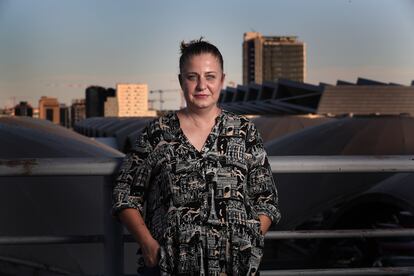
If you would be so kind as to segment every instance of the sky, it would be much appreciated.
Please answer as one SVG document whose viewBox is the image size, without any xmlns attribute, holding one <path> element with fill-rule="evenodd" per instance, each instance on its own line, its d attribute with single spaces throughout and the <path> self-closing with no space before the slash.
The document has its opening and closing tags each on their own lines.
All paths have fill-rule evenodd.
<svg viewBox="0 0 414 276">
<path fill-rule="evenodd" d="M 180 42 L 203 37 L 217 46 L 223 54 L 226 83 L 242 84 L 242 49 L 243 33 L 254 30 L 265 35 L 292 35 L 306 43 L 307 67 L 306 82 L 316 84 L 322 82 L 335 84 L 338 79 L 355 82 L 358 77 L 410 85 L 414 77 L 414 0 L 237 0 L 211 0 L 207 1 L 181 0 L 171 1 L 151 0 L 0 0 L 0 108 L 27 100 L 32 106 L 37 107 L 40 96 L 56 97 L 62 103 L 70 104 L 73 99 L 84 98 L 86 86 L 95 85 L 114 88 L 118 82 L 147 83 L 150 90 L 164 90 L 165 105 L 175 105 L 179 102 L 178 63 Z M 153 93 L 151 97 L 158 97 L 160 93 Z"/>
</svg>

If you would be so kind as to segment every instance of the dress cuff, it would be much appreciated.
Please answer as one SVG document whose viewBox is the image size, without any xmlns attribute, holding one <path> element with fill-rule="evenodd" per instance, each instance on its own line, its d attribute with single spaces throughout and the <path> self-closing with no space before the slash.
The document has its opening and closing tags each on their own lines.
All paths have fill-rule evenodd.
<svg viewBox="0 0 414 276">
<path fill-rule="evenodd" d="M 119 192 L 116 197 L 117 197 L 112 207 L 112 215 L 116 217 L 118 216 L 119 212 L 123 210 L 123 209 L 132 208 L 137 209 L 140 213 L 142 217 L 143 215 L 143 205 L 141 204 L 142 198 L 133 196 L 130 196 L 128 192 Z"/>
<path fill-rule="evenodd" d="M 281 215 L 279 209 L 275 205 L 267 204 L 262 204 L 258 206 L 255 206 L 255 209 L 258 215 L 265 215 L 271 219 L 273 225 L 279 222 L 281 217 Z"/>
</svg>

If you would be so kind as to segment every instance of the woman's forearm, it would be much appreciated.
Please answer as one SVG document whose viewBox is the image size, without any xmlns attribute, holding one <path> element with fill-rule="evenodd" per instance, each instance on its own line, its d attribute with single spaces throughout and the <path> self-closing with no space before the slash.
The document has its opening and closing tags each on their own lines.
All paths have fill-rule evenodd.
<svg viewBox="0 0 414 276">
<path fill-rule="evenodd" d="M 138 210 L 132 208 L 128 208 L 123 210 L 118 214 L 119 218 L 140 246 L 144 246 L 145 242 L 153 238 L 142 217 Z"/>
<path fill-rule="evenodd" d="M 128 208 L 120 211 L 119 217 L 122 222 L 133 236 L 138 243 L 141 248 L 144 259 L 145 265 L 149 267 L 153 267 L 157 265 L 159 260 L 159 254 L 160 246 L 157 240 L 153 238 L 142 217 L 138 210 L 132 208 Z"/>
</svg>

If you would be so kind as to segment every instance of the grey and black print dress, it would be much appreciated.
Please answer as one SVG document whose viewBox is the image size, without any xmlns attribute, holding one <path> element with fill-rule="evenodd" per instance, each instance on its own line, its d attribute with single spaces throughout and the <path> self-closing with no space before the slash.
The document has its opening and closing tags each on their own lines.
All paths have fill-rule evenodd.
<svg viewBox="0 0 414 276">
<path fill-rule="evenodd" d="M 266 215 L 275 223 L 280 220 L 277 192 L 262 141 L 254 125 L 246 118 L 223 110 L 217 118 L 216 123 L 200 152 L 187 139 L 181 129 L 176 112 L 168 113 L 151 122 L 143 131 L 132 150 L 125 158 L 114 187 L 113 208 L 115 214 L 125 208 L 137 208 L 144 217 L 148 228 L 161 247 L 161 258 L 159 264 L 163 275 L 256 275 L 263 253 L 264 238 L 260 231 L 259 213 Z M 138 265 L 143 266 L 142 257 Z"/>
</svg>

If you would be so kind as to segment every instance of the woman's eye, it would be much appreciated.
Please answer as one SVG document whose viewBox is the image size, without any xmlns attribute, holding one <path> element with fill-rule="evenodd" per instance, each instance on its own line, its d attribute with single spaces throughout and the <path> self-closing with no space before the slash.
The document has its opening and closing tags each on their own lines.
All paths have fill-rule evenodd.
<svg viewBox="0 0 414 276">
<path fill-rule="evenodd" d="M 188 78 L 187 79 L 192 81 L 197 79 L 198 78 L 194 75 L 190 75 L 186 77 Z"/>
</svg>

